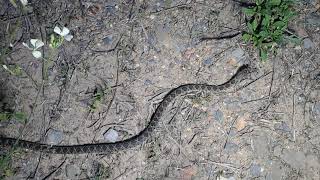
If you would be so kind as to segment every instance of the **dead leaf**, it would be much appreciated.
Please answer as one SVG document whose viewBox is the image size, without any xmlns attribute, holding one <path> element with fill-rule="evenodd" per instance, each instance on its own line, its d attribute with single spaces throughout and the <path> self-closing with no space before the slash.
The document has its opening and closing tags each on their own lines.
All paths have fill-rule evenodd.
<svg viewBox="0 0 320 180">
<path fill-rule="evenodd" d="M 248 113 L 245 114 L 239 118 L 238 119 L 236 125 L 236 129 L 239 131 L 243 129 L 244 129 L 247 124 L 248 119 L 250 118 L 250 114 Z"/>
<path fill-rule="evenodd" d="M 228 59 L 227 63 L 230 65 L 235 66 L 237 65 L 237 60 L 235 58 L 232 58 Z"/>
<path fill-rule="evenodd" d="M 184 180 L 189 180 L 193 179 L 193 178 L 197 173 L 197 168 L 194 166 L 187 166 L 189 167 L 184 167 L 186 168 L 182 169 L 181 179 Z"/>
</svg>

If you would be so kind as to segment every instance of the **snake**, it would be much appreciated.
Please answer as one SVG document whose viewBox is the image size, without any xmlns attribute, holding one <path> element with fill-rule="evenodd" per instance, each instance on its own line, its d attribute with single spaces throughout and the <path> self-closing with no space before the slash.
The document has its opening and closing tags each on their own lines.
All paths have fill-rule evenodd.
<svg viewBox="0 0 320 180">
<path fill-rule="evenodd" d="M 35 142 L 24 140 L 17 138 L 12 138 L 8 137 L 0 136 L 0 145 L 5 147 L 20 148 L 26 149 L 34 151 L 39 151 L 44 153 L 63 154 L 74 154 L 97 153 L 110 153 L 135 147 L 142 144 L 149 139 L 152 135 L 154 131 L 159 125 L 160 120 L 163 115 L 170 104 L 177 96 L 198 92 L 210 93 L 215 92 L 225 92 L 229 88 L 248 78 L 248 75 L 251 73 L 252 69 L 249 65 L 241 65 L 237 70 L 235 74 L 227 81 L 223 83 L 218 85 L 200 84 L 184 84 L 177 87 L 169 91 L 163 98 L 155 110 L 145 128 L 135 135 L 127 139 L 119 141 L 113 142 L 93 143 L 87 144 L 65 145 L 58 145 L 44 144 L 39 142 Z"/>
</svg>

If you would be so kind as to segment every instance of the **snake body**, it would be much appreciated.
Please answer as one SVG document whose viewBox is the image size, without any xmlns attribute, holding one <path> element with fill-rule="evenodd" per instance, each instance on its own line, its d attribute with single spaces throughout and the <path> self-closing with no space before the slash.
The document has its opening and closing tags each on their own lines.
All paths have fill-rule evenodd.
<svg viewBox="0 0 320 180">
<path fill-rule="evenodd" d="M 45 153 L 66 154 L 98 153 L 110 153 L 114 151 L 122 150 L 140 145 L 149 138 L 154 130 L 159 124 L 160 119 L 167 108 L 174 98 L 180 95 L 185 94 L 196 92 L 205 92 L 209 93 L 214 92 L 222 92 L 234 85 L 238 82 L 244 80 L 250 73 L 250 68 L 246 65 L 242 65 L 237 71 L 228 81 L 224 83 L 219 85 L 197 84 L 185 84 L 173 89 L 165 95 L 163 99 L 158 106 L 155 111 L 152 115 L 150 121 L 146 127 L 140 132 L 136 135 L 124 140 L 116 142 L 98 143 L 89 144 L 69 145 L 52 145 L 18 139 L 15 138 L 3 137 L 0 136 L 0 145 L 6 146 L 22 148 L 36 151 L 40 151 Z"/>
</svg>

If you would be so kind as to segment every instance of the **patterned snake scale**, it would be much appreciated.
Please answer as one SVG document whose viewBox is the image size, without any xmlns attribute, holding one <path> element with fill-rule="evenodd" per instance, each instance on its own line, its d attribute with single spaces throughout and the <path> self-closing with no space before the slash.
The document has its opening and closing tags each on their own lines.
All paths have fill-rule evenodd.
<svg viewBox="0 0 320 180">
<path fill-rule="evenodd" d="M 141 144 L 149 138 L 154 130 L 159 124 L 160 119 L 167 108 L 174 98 L 180 95 L 197 92 L 205 92 L 209 93 L 216 92 L 223 92 L 230 87 L 247 78 L 250 73 L 251 68 L 247 65 L 242 65 L 237 71 L 233 76 L 233 77 L 226 82 L 220 85 L 196 84 L 188 84 L 182 85 L 172 90 L 166 94 L 161 102 L 158 106 L 155 111 L 151 117 L 149 124 L 140 132 L 136 135 L 130 138 L 120 141 L 116 142 L 98 143 L 91 144 L 69 145 L 55 145 L 43 144 L 38 142 L 34 142 L 12 138 L 0 136 L 0 145 L 5 146 L 22 148 L 36 151 L 40 151 L 45 153 L 66 154 L 96 153 L 110 153 L 114 151 L 123 150 L 129 148 L 135 147 Z"/>
</svg>

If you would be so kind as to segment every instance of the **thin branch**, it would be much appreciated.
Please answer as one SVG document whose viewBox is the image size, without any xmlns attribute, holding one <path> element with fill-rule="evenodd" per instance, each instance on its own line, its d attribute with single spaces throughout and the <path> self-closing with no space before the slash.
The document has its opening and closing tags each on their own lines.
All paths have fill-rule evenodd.
<svg viewBox="0 0 320 180">
<path fill-rule="evenodd" d="M 236 32 L 232 34 L 223 35 L 217 36 L 205 36 L 200 38 L 200 41 L 212 40 L 216 40 L 227 39 L 233 38 L 237 36 L 243 32 L 241 31 L 237 31 L 239 32 Z"/>
</svg>

